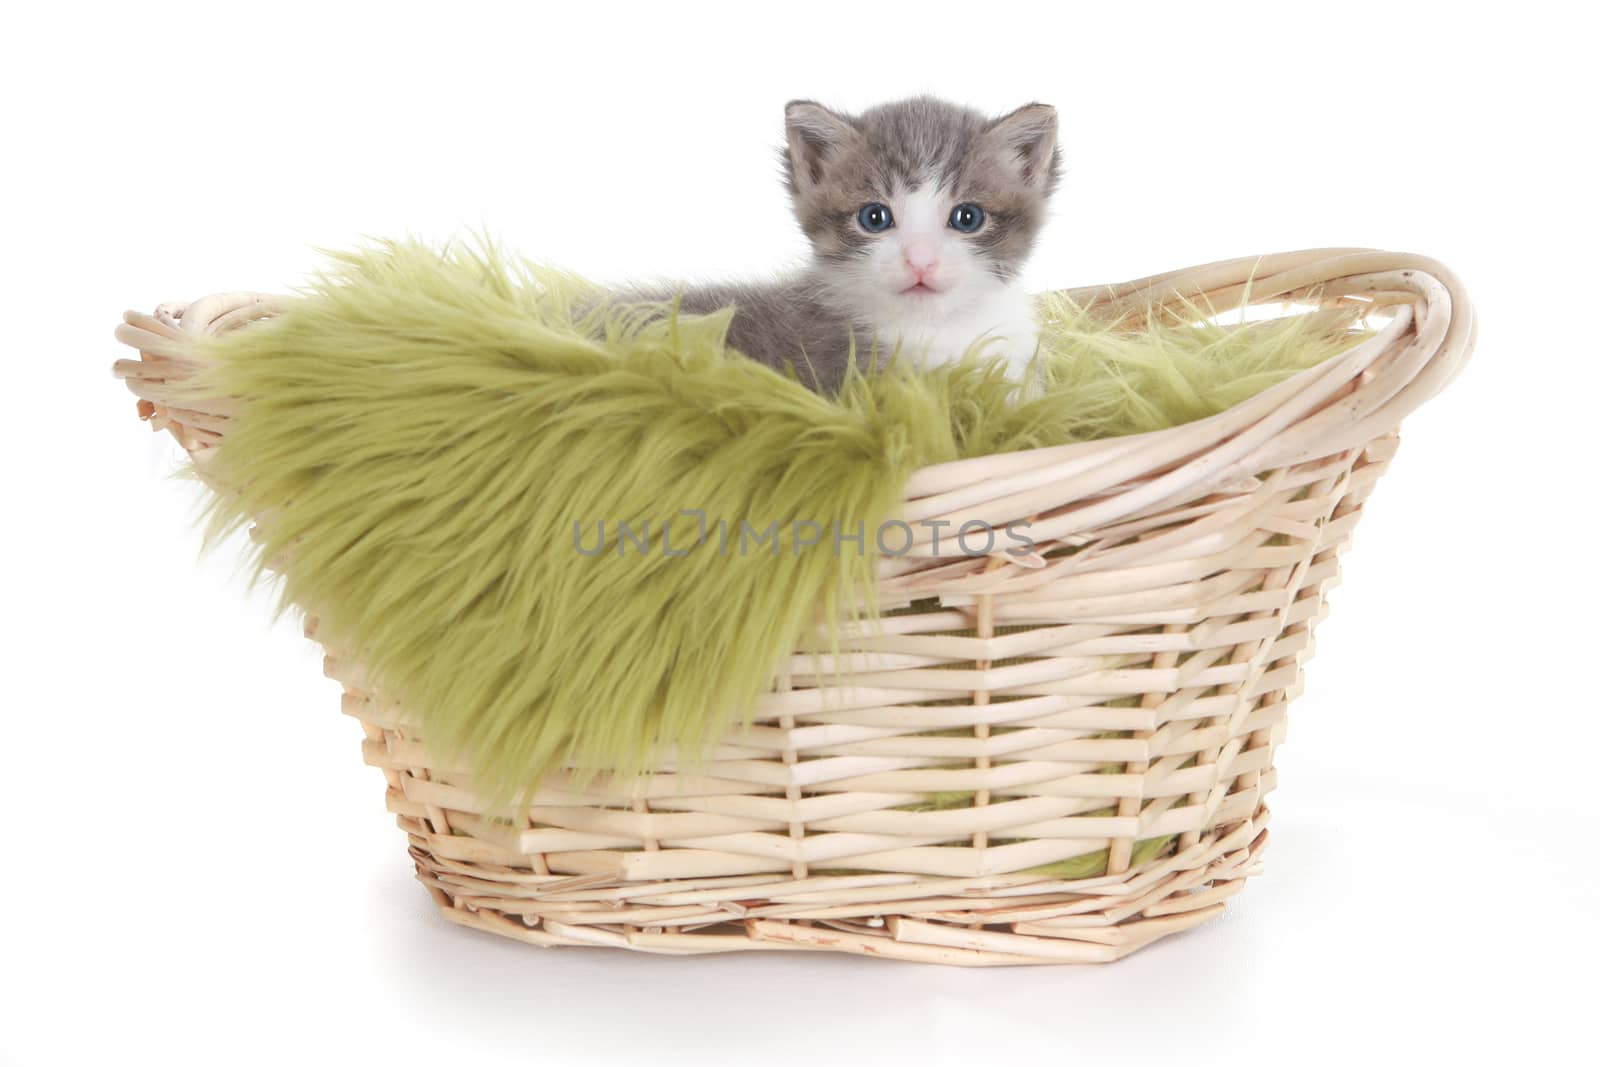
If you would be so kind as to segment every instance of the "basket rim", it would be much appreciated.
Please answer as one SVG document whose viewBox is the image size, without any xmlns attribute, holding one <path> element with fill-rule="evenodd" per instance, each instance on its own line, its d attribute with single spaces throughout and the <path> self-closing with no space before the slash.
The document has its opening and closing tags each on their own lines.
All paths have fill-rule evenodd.
<svg viewBox="0 0 1600 1067">
<path fill-rule="evenodd" d="M 940 528 L 930 520 L 1005 522 L 1036 515 L 1041 502 L 1070 500 L 1082 503 L 1033 526 L 1039 536 L 1062 537 L 1170 503 L 1252 482 L 1258 472 L 1354 449 L 1397 428 L 1402 419 L 1444 387 L 1463 367 L 1476 341 L 1474 309 L 1453 271 L 1425 256 L 1363 248 L 1314 248 L 1212 262 L 1120 283 L 1065 289 L 1061 293 L 1091 313 L 1110 318 L 1154 308 L 1254 306 L 1310 300 L 1327 307 L 1359 303 L 1394 311 L 1394 319 L 1363 342 L 1217 414 L 1173 427 L 1106 439 L 993 454 L 926 466 L 913 472 L 904 488 L 902 518 L 924 522 L 924 531 Z M 163 304 L 152 313 L 126 311 L 115 337 L 147 358 L 118 360 L 112 369 L 141 400 L 141 414 L 174 434 L 190 453 L 220 442 L 228 418 L 222 401 L 213 412 L 167 407 L 177 382 L 198 367 L 190 340 L 242 327 L 281 308 L 282 296 L 242 291 L 215 294 L 193 302 Z M 923 531 L 908 551 L 912 556 L 932 534 Z"/>
</svg>

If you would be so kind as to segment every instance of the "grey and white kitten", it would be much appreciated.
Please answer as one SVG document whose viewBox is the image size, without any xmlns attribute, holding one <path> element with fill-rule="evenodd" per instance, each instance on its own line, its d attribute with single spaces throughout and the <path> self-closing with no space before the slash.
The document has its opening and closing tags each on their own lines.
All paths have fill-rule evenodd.
<svg viewBox="0 0 1600 1067">
<path fill-rule="evenodd" d="M 787 104 L 783 168 L 795 215 L 812 248 L 808 265 L 774 281 L 625 292 L 621 299 L 669 301 L 677 295 L 681 312 L 704 313 L 735 306 L 727 343 L 752 359 L 782 369 L 791 364 L 802 381 L 821 392 L 836 392 L 845 375 L 854 339 L 857 363 L 886 358 L 898 346 L 903 357 L 926 367 L 954 360 L 983 338 L 985 353 L 1005 358 L 1008 374 L 1019 381 L 1038 344 L 1030 300 L 1018 278 L 1039 231 L 1060 172 L 1055 108 L 1035 102 L 993 120 L 971 109 L 925 96 L 877 106 L 852 117 L 807 100 Z"/>
</svg>

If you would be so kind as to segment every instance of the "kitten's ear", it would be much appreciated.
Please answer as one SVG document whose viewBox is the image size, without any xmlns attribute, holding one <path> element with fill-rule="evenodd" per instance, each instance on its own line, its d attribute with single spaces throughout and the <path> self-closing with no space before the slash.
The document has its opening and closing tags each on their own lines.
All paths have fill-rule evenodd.
<svg viewBox="0 0 1600 1067">
<path fill-rule="evenodd" d="M 785 160 L 787 176 L 792 189 L 799 192 L 821 182 L 829 156 L 855 135 L 855 129 L 848 118 L 810 100 L 796 100 L 788 103 L 785 108 L 787 145 Z"/>
<path fill-rule="evenodd" d="M 993 121 L 990 125 L 990 136 L 998 141 L 1008 159 L 1016 163 L 1022 181 L 1047 195 L 1053 190 L 1059 175 L 1059 153 L 1056 145 L 1058 120 L 1055 108 L 1047 104 L 1031 103 Z"/>
</svg>

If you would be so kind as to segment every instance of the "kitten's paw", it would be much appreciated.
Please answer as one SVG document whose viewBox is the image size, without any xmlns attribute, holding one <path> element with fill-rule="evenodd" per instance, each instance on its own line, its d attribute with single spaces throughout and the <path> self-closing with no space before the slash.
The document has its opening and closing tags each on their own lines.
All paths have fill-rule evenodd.
<svg viewBox="0 0 1600 1067">
<path fill-rule="evenodd" d="M 1009 345 L 999 354 L 1003 359 L 1006 379 L 1016 384 L 1011 395 L 1013 400 L 1021 402 L 1036 399 L 1044 394 L 1046 382 L 1042 359 L 1038 359 L 1037 343 L 1030 338 L 1031 343 L 1026 346 L 1018 345 Z"/>
</svg>

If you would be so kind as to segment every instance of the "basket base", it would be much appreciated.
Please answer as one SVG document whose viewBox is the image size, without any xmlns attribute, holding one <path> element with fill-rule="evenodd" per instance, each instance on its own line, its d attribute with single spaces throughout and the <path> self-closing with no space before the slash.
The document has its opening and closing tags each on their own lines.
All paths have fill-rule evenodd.
<svg viewBox="0 0 1600 1067">
<path fill-rule="evenodd" d="M 587 945 L 674 955 L 760 950 L 834 951 L 886 959 L 968 966 L 1110 962 L 1171 934 L 1215 918 L 1248 877 L 1259 872 L 1268 814 L 1263 804 L 1250 819 L 1217 828 L 1165 857 L 1119 875 L 1065 881 L 1032 875 L 949 878 L 891 873 L 792 878 L 776 875 L 628 882 L 611 873 L 537 875 L 529 870 L 446 858 L 437 853 L 424 826 L 407 825 L 418 877 L 451 922 L 544 947 Z"/>
</svg>

